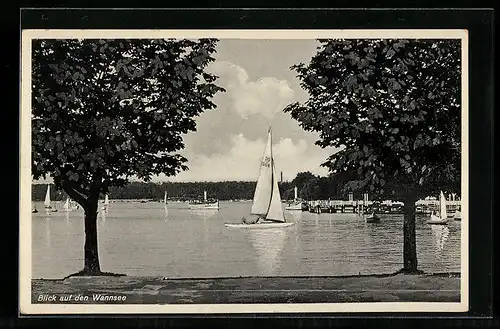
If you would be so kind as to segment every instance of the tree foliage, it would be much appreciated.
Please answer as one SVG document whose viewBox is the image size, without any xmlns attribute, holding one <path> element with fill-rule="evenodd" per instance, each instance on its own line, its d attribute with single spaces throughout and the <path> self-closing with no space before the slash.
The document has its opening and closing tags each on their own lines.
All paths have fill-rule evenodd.
<svg viewBox="0 0 500 329">
<path fill-rule="evenodd" d="M 86 197 L 93 193 L 106 192 L 110 186 L 123 186 L 132 175 L 147 181 L 153 175 L 163 173 L 170 176 L 185 168 L 186 159 L 175 153 L 184 147 L 181 134 L 196 130 L 193 118 L 205 110 L 215 108 L 210 98 L 222 89 L 214 84 L 216 77 L 205 72 L 206 66 L 215 59 L 210 56 L 215 50 L 216 40 L 202 39 L 197 41 L 185 40 L 79 40 L 66 40 L 37 40 L 33 42 L 32 93 L 33 177 L 37 179 L 48 174 L 53 177 L 56 186 L 74 190 L 81 196 Z"/>
<path fill-rule="evenodd" d="M 109 191 L 110 186 L 124 186 L 132 176 L 147 181 L 157 174 L 173 175 L 187 168 L 185 158 L 176 153 L 184 147 L 182 135 L 196 129 L 194 117 L 216 106 L 210 100 L 216 93 L 224 90 L 214 83 L 217 77 L 206 72 L 207 65 L 215 59 L 210 56 L 215 52 L 216 39 L 187 40 L 163 39 L 106 40 L 100 39 L 65 39 L 61 40 L 35 40 L 32 44 L 32 171 L 34 179 L 51 176 L 57 189 L 61 188 L 85 209 L 85 221 L 84 268 L 78 275 L 102 275 L 98 256 L 97 221 L 98 201 L 100 195 Z"/>
<path fill-rule="evenodd" d="M 332 173 L 344 173 L 353 172 L 357 175 L 346 185 L 348 190 L 370 191 L 380 195 L 386 194 L 387 185 L 400 195 L 394 196 L 404 202 L 404 219 L 403 272 L 418 273 L 415 230 L 415 201 L 430 194 L 436 194 L 441 190 L 445 192 L 458 192 L 460 188 L 461 152 L 460 91 L 461 83 L 460 40 L 445 39 L 435 40 L 387 40 L 366 39 L 340 40 L 319 40 L 321 44 L 308 65 L 301 63 L 292 67 L 297 73 L 303 87 L 310 96 L 306 103 L 292 103 L 284 109 L 306 130 L 320 132 L 320 138 L 316 143 L 322 147 L 341 148 L 338 152 L 331 155 L 323 165 L 328 167 Z"/>
<path fill-rule="evenodd" d="M 311 95 L 304 104 L 294 103 L 284 109 L 306 130 L 320 132 L 320 138 L 317 142 L 319 146 L 342 148 L 324 163 L 333 173 L 355 171 L 357 175 L 348 188 L 384 193 L 385 183 L 392 182 L 406 186 L 401 192 L 411 191 L 420 197 L 443 190 L 457 193 L 460 188 L 460 149 L 461 129 L 460 102 L 461 92 L 460 40 L 319 40 L 321 45 L 308 65 L 301 63 L 292 67 L 298 74 L 302 87 Z"/>
</svg>

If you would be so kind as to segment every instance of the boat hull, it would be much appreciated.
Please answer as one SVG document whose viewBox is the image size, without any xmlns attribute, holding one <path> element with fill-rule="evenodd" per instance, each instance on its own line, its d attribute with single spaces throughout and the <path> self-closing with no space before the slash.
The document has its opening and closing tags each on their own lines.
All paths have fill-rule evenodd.
<svg viewBox="0 0 500 329">
<path fill-rule="evenodd" d="M 380 222 L 380 218 L 376 217 L 374 218 L 366 218 L 365 221 L 367 223 L 376 223 Z"/>
<path fill-rule="evenodd" d="M 277 228 L 288 227 L 293 225 L 294 223 L 290 222 L 280 223 L 274 222 L 272 223 L 267 223 L 247 224 L 237 223 L 233 224 L 229 223 L 226 223 L 225 226 L 229 228 L 250 229 L 262 229 Z"/>
<path fill-rule="evenodd" d="M 436 216 L 432 215 L 431 214 L 431 218 L 425 222 L 428 224 L 439 225 L 447 225 L 448 221 L 448 219 L 442 219 Z"/>
<path fill-rule="evenodd" d="M 219 209 L 219 204 L 217 201 L 216 203 L 204 204 L 190 204 L 188 205 L 189 209 Z"/>
<path fill-rule="evenodd" d="M 298 211 L 302 211 L 302 204 L 300 203 L 296 204 L 293 204 L 285 206 L 285 210 L 291 210 Z"/>
</svg>

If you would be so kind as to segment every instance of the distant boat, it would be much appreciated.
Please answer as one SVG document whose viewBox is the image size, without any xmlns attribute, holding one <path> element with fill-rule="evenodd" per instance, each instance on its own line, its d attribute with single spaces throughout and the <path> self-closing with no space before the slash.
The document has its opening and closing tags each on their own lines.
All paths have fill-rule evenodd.
<svg viewBox="0 0 500 329">
<path fill-rule="evenodd" d="M 272 133 L 270 128 L 268 132 L 268 137 L 260 167 L 260 171 L 254 194 L 253 202 L 251 210 L 251 214 L 258 217 L 254 222 L 249 221 L 244 218 L 242 219 L 243 223 L 234 224 L 226 223 L 225 226 L 231 228 L 255 229 L 287 227 L 294 224 L 291 222 L 287 222 L 284 216 L 280 193 L 275 169 L 272 148 Z"/>
<path fill-rule="evenodd" d="M 44 203 L 45 208 L 47 212 L 57 212 L 57 209 L 56 209 L 51 206 L 50 191 L 50 185 L 47 185 L 47 189 L 45 198 Z"/>
<path fill-rule="evenodd" d="M 365 216 L 365 222 L 368 223 L 376 223 L 380 222 L 380 218 L 377 214 L 373 213 L 370 215 Z"/>
<path fill-rule="evenodd" d="M 457 221 L 461 221 L 461 212 L 457 210 L 456 210 L 453 216 L 453 219 Z"/>
<path fill-rule="evenodd" d="M 109 203 L 108 193 L 107 195 L 106 193 L 105 197 L 104 204 L 102 208 L 100 209 L 104 210 L 107 210 Z"/>
<path fill-rule="evenodd" d="M 437 215 L 433 213 L 430 215 L 430 220 L 426 221 L 427 224 L 443 225 L 447 225 L 447 218 L 446 201 L 445 197 L 442 191 L 440 193 L 440 197 L 439 201 L 440 209 L 439 215 Z"/>
<path fill-rule="evenodd" d="M 204 191 L 204 197 L 203 201 L 197 201 L 199 200 L 190 201 L 187 206 L 191 209 L 219 209 L 219 201 L 217 200 L 208 200 L 207 195 L 207 191 Z"/>
<path fill-rule="evenodd" d="M 285 210 L 297 210 L 301 211 L 302 209 L 302 200 L 301 202 L 298 198 L 298 190 L 296 186 L 294 188 L 294 202 L 289 204 L 285 207 Z"/>
</svg>

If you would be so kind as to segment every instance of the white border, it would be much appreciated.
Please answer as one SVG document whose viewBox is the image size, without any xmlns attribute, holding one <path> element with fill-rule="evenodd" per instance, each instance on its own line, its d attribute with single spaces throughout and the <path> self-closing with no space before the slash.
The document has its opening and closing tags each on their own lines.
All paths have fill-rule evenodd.
<svg viewBox="0 0 500 329">
<path fill-rule="evenodd" d="M 295 313 L 372 312 L 464 312 L 468 310 L 469 295 L 468 250 L 469 211 L 468 200 L 468 32 L 464 30 L 22 30 L 21 61 L 20 162 L 20 179 L 19 272 L 20 276 L 19 291 L 20 315 L 55 314 L 148 314 L 152 313 L 181 314 L 254 313 Z M 325 38 L 366 39 L 381 38 L 462 39 L 462 165 L 461 186 L 462 190 L 461 253 L 461 301 L 456 303 L 422 302 L 364 303 L 314 303 L 280 304 L 202 304 L 180 305 L 94 305 L 76 304 L 60 305 L 31 303 L 31 245 L 32 241 L 31 228 L 31 111 L 31 39 L 95 38 L 208 38 L 210 37 L 221 39 L 306 39 Z"/>
</svg>

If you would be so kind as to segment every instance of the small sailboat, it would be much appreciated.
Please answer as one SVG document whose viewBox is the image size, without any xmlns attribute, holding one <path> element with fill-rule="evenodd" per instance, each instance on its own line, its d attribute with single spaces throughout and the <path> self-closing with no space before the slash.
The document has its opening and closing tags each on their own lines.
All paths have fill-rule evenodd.
<svg viewBox="0 0 500 329">
<path fill-rule="evenodd" d="M 285 207 L 285 210 L 297 210 L 301 211 L 302 209 L 302 203 L 298 198 L 298 190 L 296 186 L 294 188 L 294 202 L 289 204 Z"/>
<path fill-rule="evenodd" d="M 250 214 L 258 217 L 255 221 L 249 221 L 244 218 L 242 219 L 243 223 L 226 223 L 225 226 L 231 228 L 253 229 L 276 228 L 291 226 L 294 222 L 287 222 L 284 216 L 280 193 L 275 169 L 272 148 L 272 133 L 270 128 L 268 132 L 268 137 L 261 163 L 259 175 L 254 194 L 253 202 Z"/>
<path fill-rule="evenodd" d="M 104 210 L 107 210 L 109 203 L 108 193 L 107 195 L 106 193 L 105 197 L 104 204 L 102 208 L 100 209 Z"/>
<path fill-rule="evenodd" d="M 446 225 L 448 221 L 447 219 L 446 200 L 444 195 L 442 191 L 440 193 L 440 197 L 439 202 L 440 208 L 439 215 L 437 215 L 433 213 L 430 215 L 430 220 L 426 221 L 427 224 L 444 225 Z"/>
<path fill-rule="evenodd" d="M 50 185 L 47 185 L 47 189 L 45 198 L 44 203 L 45 208 L 47 212 L 57 212 L 57 209 L 53 208 L 51 204 L 50 193 Z"/>
<path fill-rule="evenodd" d="M 67 197 L 63 207 L 64 211 L 68 212 L 72 210 L 72 208 L 70 206 L 70 199 L 68 198 Z"/>
<path fill-rule="evenodd" d="M 208 200 L 207 195 L 207 191 L 204 191 L 204 197 L 203 201 L 197 201 L 197 200 L 189 202 L 188 207 L 191 209 L 219 209 L 219 201 L 217 200 Z"/>
</svg>

